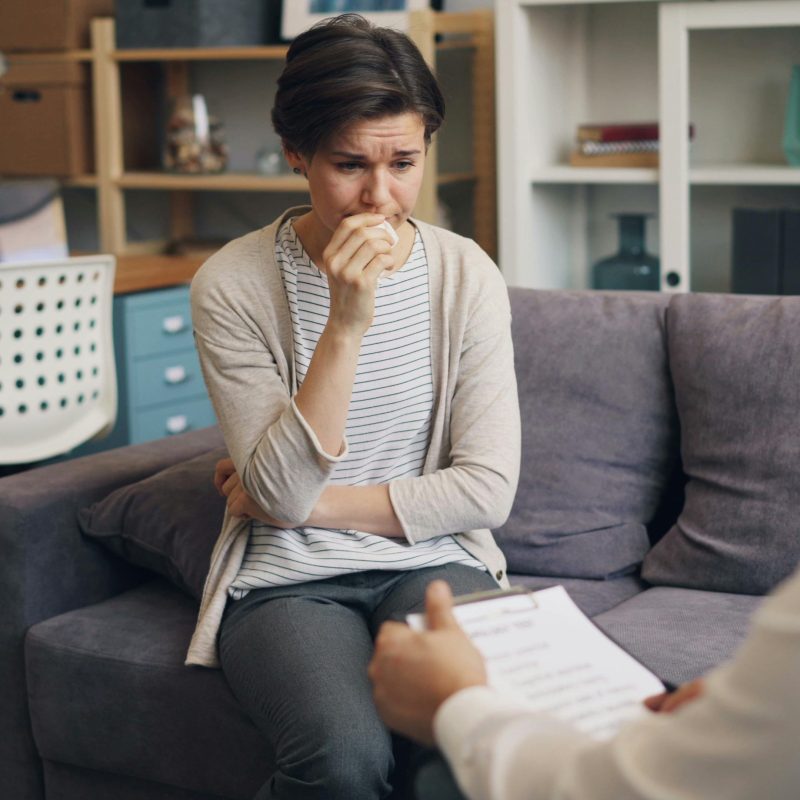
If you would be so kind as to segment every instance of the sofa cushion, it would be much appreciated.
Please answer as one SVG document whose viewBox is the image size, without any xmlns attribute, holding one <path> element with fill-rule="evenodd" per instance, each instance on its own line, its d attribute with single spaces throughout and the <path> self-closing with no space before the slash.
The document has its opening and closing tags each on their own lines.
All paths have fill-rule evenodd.
<svg viewBox="0 0 800 800">
<path fill-rule="evenodd" d="M 49 796 L 61 800 L 135 800 L 227 800 L 217 795 L 205 794 L 134 778 L 71 766 L 45 760 L 42 765 L 45 782 Z"/>
<path fill-rule="evenodd" d="M 667 364 L 664 313 L 667 300 L 663 295 L 642 293 L 554 292 L 511 289 L 515 358 L 522 422 L 522 460 L 519 487 L 509 519 L 495 534 L 507 558 L 510 572 L 559 577 L 603 578 L 635 569 L 649 547 L 647 525 L 655 517 L 678 456 L 677 420 Z"/>
<path fill-rule="evenodd" d="M 523 586 L 534 591 L 558 585 L 562 585 L 579 608 L 589 617 L 593 617 L 606 611 L 645 590 L 648 586 L 635 575 L 628 575 L 606 580 L 572 578 L 544 577 L 527 575 L 509 574 L 508 578 L 512 586 Z"/>
<path fill-rule="evenodd" d="M 78 519 L 82 531 L 130 562 L 162 575 L 197 599 L 201 597 L 212 551 L 221 529 L 225 507 L 225 498 L 219 495 L 213 484 L 214 465 L 227 454 L 226 448 L 219 447 L 192 459 L 174 465 L 142 480 L 117 489 L 106 497 L 79 512 Z"/>
<path fill-rule="evenodd" d="M 40 755 L 46 760 L 168 785 L 206 794 L 245 800 L 253 795 L 274 768 L 270 747 L 243 712 L 220 671 L 186 667 L 183 662 L 196 619 L 196 602 L 160 578 L 108 600 L 58 616 L 31 627 L 26 638 L 28 693 L 34 735 Z"/>
<path fill-rule="evenodd" d="M 669 352 L 680 422 L 683 468 L 688 478 L 685 505 L 676 523 L 646 557 L 642 575 L 653 584 L 756 594 L 766 593 L 791 572 L 800 558 L 800 529 L 797 521 L 800 510 L 800 357 L 800 298 L 774 298 L 721 295 L 686 295 L 673 298 L 668 311 Z"/>
<path fill-rule="evenodd" d="M 612 638 L 663 680 L 678 685 L 701 675 L 729 658 L 746 635 L 750 618 L 763 598 L 753 596 L 665 587 L 654 587 L 593 618 L 594 622 Z"/>
</svg>

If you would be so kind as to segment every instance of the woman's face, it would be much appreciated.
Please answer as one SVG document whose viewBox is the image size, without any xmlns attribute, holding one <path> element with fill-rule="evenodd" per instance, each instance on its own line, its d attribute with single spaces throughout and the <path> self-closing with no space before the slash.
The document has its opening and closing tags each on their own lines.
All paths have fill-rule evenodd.
<svg viewBox="0 0 800 800">
<path fill-rule="evenodd" d="M 313 212 L 319 224 L 331 234 L 345 217 L 364 212 L 383 214 L 396 230 L 411 215 L 421 188 L 425 159 L 424 125 L 420 116 L 413 112 L 357 122 L 319 149 L 310 160 L 296 154 L 286 153 L 291 167 L 299 167 L 307 176 Z"/>
</svg>

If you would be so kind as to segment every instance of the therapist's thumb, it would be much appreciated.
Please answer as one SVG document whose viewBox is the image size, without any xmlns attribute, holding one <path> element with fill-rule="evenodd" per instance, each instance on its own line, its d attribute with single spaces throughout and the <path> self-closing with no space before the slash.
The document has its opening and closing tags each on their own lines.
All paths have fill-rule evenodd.
<svg viewBox="0 0 800 800">
<path fill-rule="evenodd" d="M 453 596 L 449 586 L 444 580 L 437 580 L 430 583 L 427 588 L 425 598 L 427 628 L 431 630 L 457 628 L 458 624 L 453 613 Z"/>
</svg>

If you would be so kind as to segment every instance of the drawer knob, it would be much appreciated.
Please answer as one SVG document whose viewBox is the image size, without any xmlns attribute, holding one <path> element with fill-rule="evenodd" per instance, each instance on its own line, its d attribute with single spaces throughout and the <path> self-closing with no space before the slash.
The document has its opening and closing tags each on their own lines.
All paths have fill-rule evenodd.
<svg viewBox="0 0 800 800">
<path fill-rule="evenodd" d="M 187 430 L 189 426 L 189 421 L 186 415 L 181 414 L 169 417 L 166 421 L 166 430 L 168 434 L 178 434 Z"/>
<path fill-rule="evenodd" d="M 186 381 L 188 377 L 185 367 L 182 365 L 173 366 L 167 367 L 164 372 L 164 379 L 167 384 L 174 385 L 182 383 Z"/>
<path fill-rule="evenodd" d="M 186 321 L 183 315 L 173 315 L 163 319 L 163 331 L 168 334 L 176 334 L 186 329 L 187 326 Z"/>
</svg>

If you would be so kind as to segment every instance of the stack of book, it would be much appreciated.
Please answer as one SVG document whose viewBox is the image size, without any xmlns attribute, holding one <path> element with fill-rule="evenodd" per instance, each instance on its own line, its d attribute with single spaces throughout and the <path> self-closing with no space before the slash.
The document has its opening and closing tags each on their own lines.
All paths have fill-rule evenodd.
<svg viewBox="0 0 800 800">
<path fill-rule="evenodd" d="M 637 123 L 584 124 L 578 126 L 575 148 L 570 155 L 570 162 L 572 166 L 621 167 L 659 167 L 659 126 L 657 122 Z M 690 125 L 689 136 L 693 139 L 694 129 Z"/>
</svg>

